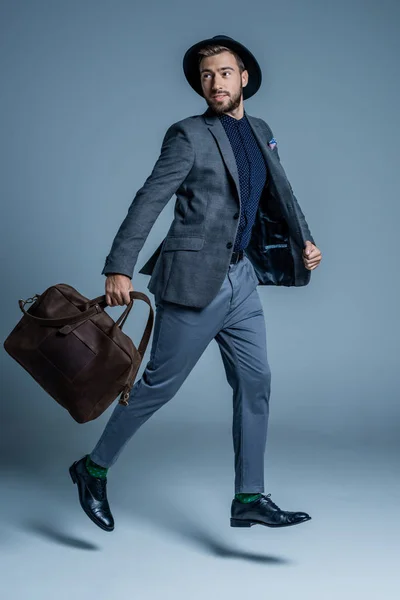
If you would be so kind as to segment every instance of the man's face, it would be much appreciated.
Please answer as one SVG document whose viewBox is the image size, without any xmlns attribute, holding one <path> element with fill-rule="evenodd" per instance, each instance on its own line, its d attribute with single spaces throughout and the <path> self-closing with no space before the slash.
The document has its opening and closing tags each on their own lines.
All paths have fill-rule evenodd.
<svg viewBox="0 0 400 600">
<path fill-rule="evenodd" d="M 224 51 L 217 55 L 203 58 L 199 67 L 202 90 L 207 104 L 218 114 L 230 112 L 240 106 L 243 102 L 242 91 L 248 80 L 248 74 L 247 70 L 240 73 L 235 57 L 228 51 Z"/>
</svg>

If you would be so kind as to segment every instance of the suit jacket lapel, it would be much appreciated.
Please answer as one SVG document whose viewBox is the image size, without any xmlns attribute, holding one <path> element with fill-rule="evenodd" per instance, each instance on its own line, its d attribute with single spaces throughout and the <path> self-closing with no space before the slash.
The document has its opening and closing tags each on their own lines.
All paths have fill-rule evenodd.
<svg viewBox="0 0 400 600">
<path fill-rule="evenodd" d="M 206 112 L 202 115 L 211 133 L 214 137 L 219 148 L 226 166 L 234 181 L 239 199 L 239 204 L 241 199 L 239 177 L 235 156 L 231 146 L 230 141 L 218 116 L 209 107 Z"/>
<path fill-rule="evenodd" d="M 261 129 L 256 119 L 251 116 L 245 111 L 246 116 L 259 145 L 270 170 L 274 171 L 279 170 L 280 163 L 277 157 L 274 153 L 269 147 L 264 133 Z"/>
<path fill-rule="evenodd" d="M 272 178 L 273 179 L 278 191 L 283 197 L 285 201 L 289 200 L 287 193 L 291 194 L 290 186 L 283 168 L 275 151 L 269 147 L 264 133 L 256 119 L 246 113 L 246 115 L 254 134 L 258 142 L 267 164 L 268 169 Z"/>
<path fill-rule="evenodd" d="M 277 198 L 281 205 L 284 211 L 289 224 L 296 225 L 292 230 L 293 234 L 298 244 L 302 246 L 303 242 L 300 228 L 296 214 L 294 210 L 292 197 L 293 193 L 292 189 L 285 172 L 278 158 L 277 153 L 268 146 L 268 140 L 265 139 L 265 134 L 257 120 L 246 113 L 247 118 L 252 128 L 254 134 L 259 144 L 266 161 L 269 174 L 273 181 L 277 194 Z"/>
</svg>

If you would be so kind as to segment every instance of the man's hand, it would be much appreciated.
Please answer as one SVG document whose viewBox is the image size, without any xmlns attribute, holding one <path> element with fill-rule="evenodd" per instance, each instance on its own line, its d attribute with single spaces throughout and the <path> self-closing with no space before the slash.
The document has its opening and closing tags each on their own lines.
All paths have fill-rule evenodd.
<svg viewBox="0 0 400 600">
<path fill-rule="evenodd" d="M 115 273 L 106 275 L 105 290 L 106 302 L 108 306 L 127 305 L 130 303 L 130 296 L 129 292 L 134 290 L 131 279 L 126 275 Z"/>
<path fill-rule="evenodd" d="M 307 240 L 305 246 L 303 250 L 303 261 L 305 266 L 308 270 L 312 270 L 316 268 L 320 264 L 322 257 L 321 251 L 311 241 Z"/>
</svg>

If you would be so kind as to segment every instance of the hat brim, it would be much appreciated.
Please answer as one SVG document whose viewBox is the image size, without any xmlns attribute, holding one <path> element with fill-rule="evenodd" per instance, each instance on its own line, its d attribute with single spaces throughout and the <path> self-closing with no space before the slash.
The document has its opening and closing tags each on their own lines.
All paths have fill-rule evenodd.
<svg viewBox="0 0 400 600">
<path fill-rule="evenodd" d="M 247 99 L 254 95 L 261 86 L 262 78 L 262 74 L 260 66 L 254 56 L 245 46 L 233 39 L 227 36 L 218 35 L 198 42 L 190 47 L 186 52 L 183 59 L 183 68 L 186 79 L 190 85 L 200 96 L 204 97 L 201 85 L 199 70 L 198 52 L 203 46 L 217 44 L 225 46 L 237 53 L 242 60 L 249 75 L 247 84 L 243 89 L 243 100 Z"/>
</svg>

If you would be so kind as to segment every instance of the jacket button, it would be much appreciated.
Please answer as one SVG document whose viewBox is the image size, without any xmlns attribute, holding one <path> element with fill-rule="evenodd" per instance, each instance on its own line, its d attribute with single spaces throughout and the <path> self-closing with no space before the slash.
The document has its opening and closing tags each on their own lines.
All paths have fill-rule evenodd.
<svg viewBox="0 0 400 600">
<path fill-rule="evenodd" d="M 234 219 L 238 219 L 239 218 L 239 214 L 237 211 L 233 216 Z"/>
<path fill-rule="evenodd" d="M 232 242 L 228 242 L 226 245 L 227 248 L 232 248 L 233 244 Z"/>
</svg>

